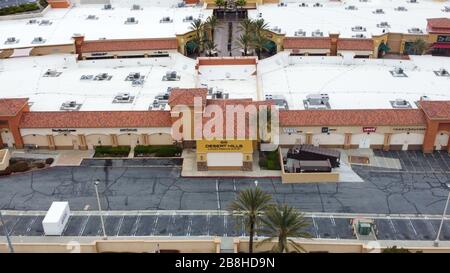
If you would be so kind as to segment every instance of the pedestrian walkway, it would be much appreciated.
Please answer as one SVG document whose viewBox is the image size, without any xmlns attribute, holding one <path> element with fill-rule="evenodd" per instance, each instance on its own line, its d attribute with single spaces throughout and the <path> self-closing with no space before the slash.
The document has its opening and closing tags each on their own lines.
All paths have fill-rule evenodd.
<svg viewBox="0 0 450 273">
<path fill-rule="evenodd" d="M 259 165 L 259 157 L 258 153 L 254 153 L 253 158 L 253 171 L 243 171 L 235 170 L 231 171 L 227 170 L 201 171 L 197 170 L 196 154 L 195 150 L 191 149 L 185 149 L 182 156 L 183 158 L 183 166 L 181 176 L 186 177 L 281 177 L 281 171 L 271 170 L 262 170 Z"/>
</svg>

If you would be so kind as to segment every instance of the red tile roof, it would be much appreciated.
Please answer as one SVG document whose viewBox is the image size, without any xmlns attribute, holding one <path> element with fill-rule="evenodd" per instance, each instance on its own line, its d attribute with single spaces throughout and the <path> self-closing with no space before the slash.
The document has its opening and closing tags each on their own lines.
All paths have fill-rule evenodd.
<svg viewBox="0 0 450 273">
<path fill-rule="evenodd" d="M 158 39 L 137 39 L 115 40 L 106 40 L 88 41 L 84 41 L 81 47 L 81 53 L 94 52 L 124 51 L 145 50 L 159 50 L 178 49 L 178 44 L 176 38 L 160 38 Z"/>
<path fill-rule="evenodd" d="M 337 44 L 337 49 L 340 50 L 352 50 L 369 51 L 373 51 L 373 40 L 371 39 L 338 39 Z"/>
<path fill-rule="evenodd" d="M 304 38 L 302 37 L 296 38 L 288 37 L 290 38 L 285 38 L 284 41 L 283 45 L 285 49 L 330 49 L 331 45 L 331 39 L 329 38 L 324 37 L 314 38 Z"/>
<path fill-rule="evenodd" d="M 283 126 L 371 126 L 414 125 L 424 125 L 426 124 L 423 112 L 419 109 L 367 109 L 365 110 L 300 110 L 280 111 L 280 125 Z"/>
<path fill-rule="evenodd" d="M 203 106 L 206 104 L 206 99 L 208 91 L 208 89 L 206 88 L 188 88 L 186 89 L 178 88 L 176 89 L 172 89 L 168 102 L 171 107 L 176 107 L 174 106 L 179 105 L 194 106 L 194 98 L 199 97 L 201 97 Z"/>
<path fill-rule="evenodd" d="M 450 32 L 450 18 L 429 18 L 431 19 L 427 19 L 428 23 L 428 27 L 430 32 L 442 32 L 446 33 Z"/>
<path fill-rule="evenodd" d="M 30 112 L 24 113 L 19 127 L 22 128 L 118 128 L 141 127 L 171 127 L 172 123 L 169 111 L 81 111 L 77 112 Z"/>
<path fill-rule="evenodd" d="M 429 119 L 437 119 L 450 120 L 450 101 L 422 101 L 421 100 L 420 105 L 426 115 Z"/>
<path fill-rule="evenodd" d="M 23 109 L 24 106 L 28 103 L 28 99 L 26 98 L 19 98 L 15 99 L 0 99 L 0 116 L 15 116 L 19 111 Z"/>
</svg>

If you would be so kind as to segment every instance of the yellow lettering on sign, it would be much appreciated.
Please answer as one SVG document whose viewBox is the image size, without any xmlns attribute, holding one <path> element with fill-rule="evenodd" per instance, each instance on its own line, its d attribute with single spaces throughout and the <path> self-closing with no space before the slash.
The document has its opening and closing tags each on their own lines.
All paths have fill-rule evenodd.
<svg viewBox="0 0 450 273">
<path fill-rule="evenodd" d="M 206 140 L 197 140 L 197 153 L 220 152 L 230 152 L 253 153 L 253 145 L 251 140 L 231 140 L 227 141 L 221 140 L 220 141 L 214 140 L 210 141 Z"/>
</svg>

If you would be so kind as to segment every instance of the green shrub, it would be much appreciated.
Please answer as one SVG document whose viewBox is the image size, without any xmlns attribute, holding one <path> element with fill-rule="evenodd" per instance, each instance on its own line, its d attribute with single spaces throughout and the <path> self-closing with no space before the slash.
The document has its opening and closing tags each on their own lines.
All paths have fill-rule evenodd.
<svg viewBox="0 0 450 273">
<path fill-rule="evenodd" d="M 95 148 L 95 157 L 127 157 L 130 151 L 130 147 L 126 146 L 111 147 L 105 146 L 99 146 Z"/>
<path fill-rule="evenodd" d="M 18 161 L 17 163 L 10 165 L 11 171 L 14 172 L 24 172 L 30 170 L 31 167 L 30 166 L 26 161 Z"/>
<path fill-rule="evenodd" d="M 52 158 L 48 158 L 45 160 L 45 164 L 51 165 L 54 161 L 54 159 Z"/>
<path fill-rule="evenodd" d="M 0 171 L 0 176 L 6 176 L 11 174 L 12 172 L 11 168 L 9 166 L 4 170 Z"/>
<path fill-rule="evenodd" d="M 158 157 L 173 157 L 178 155 L 182 153 L 182 149 L 176 146 L 172 145 L 150 146 L 139 145 L 134 148 L 135 155 L 138 156 L 150 156 L 152 155 Z"/>
<path fill-rule="evenodd" d="M 281 167 L 279 158 L 279 154 L 277 150 L 276 151 L 264 152 L 262 161 L 260 158 L 260 165 L 262 167 L 264 167 L 269 170 L 281 170 Z M 262 162 L 263 164 L 262 166 L 261 164 Z"/>
<path fill-rule="evenodd" d="M 33 167 L 40 169 L 44 168 L 46 165 L 44 162 L 35 162 L 34 164 L 33 162 Z"/>
</svg>

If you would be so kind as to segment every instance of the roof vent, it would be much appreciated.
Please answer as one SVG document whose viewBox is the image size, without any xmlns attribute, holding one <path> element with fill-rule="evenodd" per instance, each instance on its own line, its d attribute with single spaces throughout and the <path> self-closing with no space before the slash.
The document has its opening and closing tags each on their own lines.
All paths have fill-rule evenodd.
<svg viewBox="0 0 450 273">
<path fill-rule="evenodd" d="M 137 24 L 138 22 L 139 21 L 134 18 L 136 17 L 128 17 L 125 22 L 125 24 Z"/>
<path fill-rule="evenodd" d="M 167 71 L 165 77 L 164 75 L 162 81 L 179 81 L 181 77 L 178 75 L 176 71 Z"/>
<path fill-rule="evenodd" d="M 389 72 L 393 75 L 391 76 L 398 77 L 407 77 L 406 73 L 404 72 L 403 68 L 399 67 L 395 67 L 394 70 L 392 70 Z"/>
<path fill-rule="evenodd" d="M 95 15 L 91 15 L 93 14 L 89 15 L 85 18 L 88 20 L 98 20 L 98 17 Z"/>
<path fill-rule="evenodd" d="M 407 8 L 403 6 L 398 6 L 398 7 L 394 9 L 397 11 L 407 11 Z"/>
<path fill-rule="evenodd" d="M 48 20 L 41 20 L 39 24 L 41 26 L 48 26 L 52 24 L 53 23 Z"/>
<path fill-rule="evenodd" d="M 384 14 L 384 10 L 382 9 L 377 9 L 372 12 L 375 14 Z"/>
<path fill-rule="evenodd" d="M 132 10 L 142 10 L 142 7 L 141 9 L 140 5 L 134 4 L 133 3 Z"/>
<path fill-rule="evenodd" d="M 324 6 L 320 3 L 316 2 L 313 6 L 314 7 L 321 7 Z"/>
<path fill-rule="evenodd" d="M 174 21 L 169 17 L 163 17 L 160 21 L 160 23 L 171 23 Z"/>
<path fill-rule="evenodd" d="M 61 111 L 77 111 L 81 108 L 81 104 L 77 104 L 77 102 L 75 101 L 67 101 L 63 103 L 60 108 Z"/>
<path fill-rule="evenodd" d="M 353 28 L 352 26 L 352 31 L 356 32 L 365 31 L 366 31 L 366 28 L 361 26 L 354 26 Z"/>
<path fill-rule="evenodd" d="M 36 24 L 39 22 L 35 19 L 30 19 L 27 24 Z"/>
<path fill-rule="evenodd" d="M 450 75 L 449 71 L 444 68 L 442 68 L 436 71 L 433 72 L 438 76 L 445 77 L 450 77 Z"/>
<path fill-rule="evenodd" d="M 96 75 L 94 79 L 96 81 L 107 81 L 111 80 L 112 76 L 110 75 L 107 74 L 109 73 L 101 73 L 97 75 Z"/>
<path fill-rule="evenodd" d="M 303 101 L 305 109 L 330 109 L 329 98 L 328 94 L 323 93 L 321 94 L 311 94 L 306 96 L 306 100 Z"/>
<path fill-rule="evenodd" d="M 14 37 L 8 37 L 5 42 L 5 44 L 15 44 L 19 42 L 19 40 Z"/>
<path fill-rule="evenodd" d="M 130 94 L 128 93 L 118 93 L 114 98 L 113 103 L 132 103 L 134 100 L 134 96 L 130 96 Z"/>
<path fill-rule="evenodd" d="M 350 5 L 345 8 L 347 10 L 357 10 L 358 8 L 357 7 L 353 5 Z"/>
<path fill-rule="evenodd" d="M 111 4 L 105 4 L 103 8 L 105 10 L 112 10 L 113 8 Z"/>
<path fill-rule="evenodd" d="M 301 37 L 302 37 L 306 36 L 306 32 L 301 29 L 300 29 L 294 33 L 294 36 Z"/>
<path fill-rule="evenodd" d="M 419 3 L 419 1 L 415 0 L 407 0 L 408 3 Z"/>
<path fill-rule="evenodd" d="M 322 32 L 319 30 L 314 30 L 316 31 L 312 32 L 312 37 L 323 37 L 323 32 Z"/>
<path fill-rule="evenodd" d="M 408 33 L 419 34 L 423 33 L 423 31 L 419 28 L 410 28 L 409 30 L 408 28 Z"/>
<path fill-rule="evenodd" d="M 377 27 L 382 28 L 389 28 L 390 26 L 390 24 L 388 22 L 384 21 L 382 23 L 381 21 L 378 25 L 377 23 Z"/>
<path fill-rule="evenodd" d="M 276 27 L 271 28 L 271 31 L 277 33 L 281 33 L 281 28 L 278 27 L 278 26 L 274 26 Z"/>
<path fill-rule="evenodd" d="M 278 4 L 278 7 L 287 7 L 287 4 L 283 2 L 282 2 Z"/>
<path fill-rule="evenodd" d="M 441 10 L 444 12 L 450 12 L 450 6 L 445 6 L 444 9 Z"/>
<path fill-rule="evenodd" d="M 308 7 L 308 4 L 303 2 L 300 4 L 299 3 L 299 7 Z"/>
<path fill-rule="evenodd" d="M 411 104 L 406 100 L 402 99 L 397 99 L 393 101 L 390 101 L 392 107 L 395 108 L 412 108 Z"/>
<path fill-rule="evenodd" d="M 159 101 L 160 102 L 168 102 L 170 95 L 170 94 L 166 92 L 167 93 L 161 93 L 155 96 L 155 100 Z"/>
<path fill-rule="evenodd" d="M 32 40 L 32 44 L 40 44 L 45 43 L 46 40 L 41 37 L 36 37 Z"/>
<path fill-rule="evenodd" d="M 186 6 L 186 4 L 183 0 L 183 2 L 179 2 L 177 5 L 178 8 L 181 8 Z"/>
</svg>

